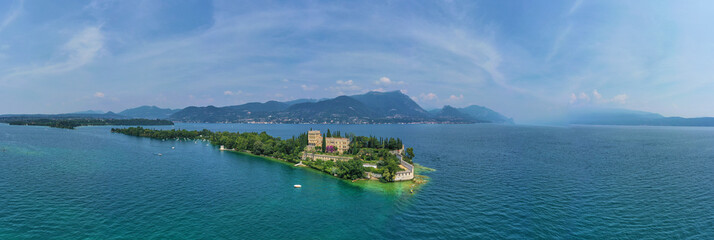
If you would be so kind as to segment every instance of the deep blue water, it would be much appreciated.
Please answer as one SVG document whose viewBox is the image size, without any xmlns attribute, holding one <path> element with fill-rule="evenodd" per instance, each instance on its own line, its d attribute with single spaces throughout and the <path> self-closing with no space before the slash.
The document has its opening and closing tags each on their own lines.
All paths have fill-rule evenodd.
<svg viewBox="0 0 714 240">
<path fill-rule="evenodd" d="M 250 156 L 220 151 L 203 143 L 152 140 L 109 133 L 109 127 L 82 127 L 70 130 L 0 124 L 0 239 L 211 239 L 222 238 L 245 239 L 375 239 L 492 238 L 530 239 L 649 239 L 714 239 L 714 128 L 638 127 L 554 127 L 491 125 L 331 125 L 177 124 L 175 128 L 238 131 L 265 131 L 272 135 L 289 137 L 312 128 L 338 130 L 362 135 L 393 136 L 402 138 L 407 145 L 415 148 L 418 163 L 438 170 L 427 174 L 432 180 L 416 195 L 397 195 L 366 190 L 325 175 Z M 303 184 L 303 189 L 294 189 L 292 184 Z"/>
</svg>

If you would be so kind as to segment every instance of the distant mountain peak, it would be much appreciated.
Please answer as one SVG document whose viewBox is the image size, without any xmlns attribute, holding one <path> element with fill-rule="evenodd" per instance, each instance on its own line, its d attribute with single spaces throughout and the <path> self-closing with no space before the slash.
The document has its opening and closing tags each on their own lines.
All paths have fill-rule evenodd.
<svg viewBox="0 0 714 240">
<path fill-rule="evenodd" d="M 160 108 L 156 106 L 151 106 L 145 105 L 135 108 L 127 109 L 119 113 L 120 115 L 132 118 L 160 119 L 168 119 L 170 116 L 172 114 L 179 111 L 179 109 L 166 109 Z"/>
<path fill-rule="evenodd" d="M 99 110 L 87 110 L 85 111 L 73 112 L 69 114 L 105 114 L 106 112 Z"/>
<path fill-rule="evenodd" d="M 404 123 L 427 122 L 460 123 L 487 122 L 470 116 L 451 106 L 446 106 L 440 110 L 441 114 L 437 117 L 427 112 L 410 97 L 400 91 L 391 91 L 385 92 L 371 91 L 361 94 L 348 96 L 344 95 L 329 99 L 299 99 L 286 102 L 270 101 L 264 103 L 253 102 L 240 105 L 220 107 L 209 106 L 205 107 L 189 107 L 171 115 L 171 119 L 179 121 L 194 122 L 262 122 L 285 123 Z"/>
<path fill-rule="evenodd" d="M 436 119 L 443 121 L 461 123 L 465 123 L 486 122 L 484 121 L 480 121 L 472 117 L 468 114 L 464 113 L 453 107 L 449 105 L 445 105 L 444 107 L 435 114 Z"/>
<path fill-rule="evenodd" d="M 466 107 L 458 109 L 458 110 L 467 114 L 478 120 L 489 122 L 498 123 L 514 123 L 513 119 L 505 116 L 491 109 L 482 106 L 476 105 L 471 105 Z"/>
<path fill-rule="evenodd" d="M 376 116 L 395 119 L 404 119 L 425 120 L 429 118 L 429 114 L 408 96 L 399 91 L 381 92 L 371 91 L 364 94 L 349 96 L 361 102 L 374 111 Z"/>
</svg>

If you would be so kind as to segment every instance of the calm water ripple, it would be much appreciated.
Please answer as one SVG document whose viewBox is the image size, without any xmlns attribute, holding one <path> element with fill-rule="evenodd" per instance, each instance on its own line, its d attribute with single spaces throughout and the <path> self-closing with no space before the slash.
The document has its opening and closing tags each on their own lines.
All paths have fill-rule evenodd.
<svg viewBox="0 0 714 240">
<path fill-rule="evenodd" d="M 0 239 L 217 239 L 304 239 L 329 238 L 348 239 L 363 238 L 470 239 L 474 238 L 507 239 L 714 239 L 714 128 L 624 127 L 555 127 L 480 125 L 352 125 L 332 126 L 308 125 L 182 124 L 173 127 L 227 131 L 266 131 L 273 136 L 289 137 L 312 128 L 330 128 L 362 135 L 397 136 L 416 149 L 418 162 L 438 170 L 427 174 L 432 180 L 417 195 L 399 195 L 362 189 L 331 177 L 279 163 L 239 154 L 219 151 L 203 142 L 150 140 L 109 133 L 109 127 L 84 127 L 71 130 L 0 125 L 0 190 Z M 303 184 L 303 189 L 293 189 L 292 184 Z"/>
</svg>

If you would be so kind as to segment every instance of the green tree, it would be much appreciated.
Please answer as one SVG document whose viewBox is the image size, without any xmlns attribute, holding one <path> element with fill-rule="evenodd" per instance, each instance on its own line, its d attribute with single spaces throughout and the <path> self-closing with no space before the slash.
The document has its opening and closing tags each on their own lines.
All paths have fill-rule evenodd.
<svg viewBox="0 0 714 240">
<path fill-rule="evenodd" d="M 321 148 L 323 152 L 326 150 L 326 139 L 325 135 L 323 135 L 322 146 L 322 148 Z M 328 130 L 329 132 L 329 129 Z"/>
<path fill-rule="evenodd" d="M 416 156 L 415 155 L 413 151 L 413 148 L 410 147 L 406 149 L 406 157 L 410 159 L 412 159 Z"/>
<path fill-rule="evenodd" d="M 393 174 L 392 174 L 388 171 L 384 171 L 384 173 L 382 173 L 382 179 L 381 177 L 380 181 L 385 182 L 390 182 L 394 180 L 394 178 Z"/>
<path fill-rule="evenodd" d="M 339 162 L 338 165 L 340 169 L 338 175 L 341 174 L 340 177 L 353 180 L 356 179 L 362 178 L 364 175 L 364 168 L 362 165 L 362 161 L 354 159 L 350 159 L 349 161 L 344 162 Z"/>
</svg>

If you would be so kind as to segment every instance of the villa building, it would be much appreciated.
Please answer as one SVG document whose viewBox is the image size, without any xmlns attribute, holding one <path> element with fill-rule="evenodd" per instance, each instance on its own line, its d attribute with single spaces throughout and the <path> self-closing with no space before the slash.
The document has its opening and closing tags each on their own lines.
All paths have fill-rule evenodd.
<svg viewBox="0 0 714 240">
<path fill-rule="evenodd" d="M 349 149 L 350 139 L 348 138 L 343 138 L 327 137 L 326 139 L 325 137 L 326 145 L 327 146 L 334 146 L 337 152 L 341 153 L 342 154 Z"/>
<path fill-rule="evenodd" d="M 323 138 L 319 130 L 311 130 L 309 131 L 308 132 L 308 146 L 313 146 L 313 147 L 317 146 L 321 146 Z"/>
<path fill-rule="evenodd" d="M 349 149 L 350 139 L 348 138 L 328 137 L 324 138 L 325 146 L 333 146 L 338 153 L 342 154 Z M 308 143 L 307 150 L 313 150 L 317 147 L 322 147 L 323 137 L 319 130 L 309 130 L 308 133 Z"/>
</svg>

